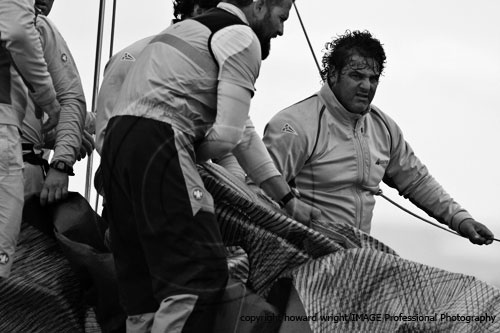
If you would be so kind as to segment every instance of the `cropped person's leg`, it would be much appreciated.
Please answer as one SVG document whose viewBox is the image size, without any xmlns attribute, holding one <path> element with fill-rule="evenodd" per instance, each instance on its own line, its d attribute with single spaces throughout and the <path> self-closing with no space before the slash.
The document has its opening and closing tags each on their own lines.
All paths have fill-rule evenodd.
<svg viewBox="0 0 500 333">
<path fill-rule="evenodd" d="M 6 278 L 10 276 L 13 258 L 19 234 L 22 217 L 22 210 L 24 202 L 23 179 L 23 168 L 22 153 L 18 128 L 12 125 L 6 125 L 0 124 L 0 277 Z"/>
<path fill-rule="evenodd" d="M 40 194 L 43 187 L 44 181 L 44 175 L 43 170 L 41 166 L 28 163 L 25 163 L 24 166 L 23 176 L 24 180 L 24 197 L 26 198 L 31 195 L 36 194 Z"/>
</svg>

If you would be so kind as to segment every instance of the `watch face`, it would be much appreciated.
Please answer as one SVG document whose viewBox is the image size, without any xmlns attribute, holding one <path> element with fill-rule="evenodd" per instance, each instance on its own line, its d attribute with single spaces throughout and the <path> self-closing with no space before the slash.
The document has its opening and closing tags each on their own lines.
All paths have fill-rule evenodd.
<svg viewBox="0 0 500 333">
<path fill-rule="evenodd" d="M 64 161 L 55 161 L 50 164 L 50 167 L 61 172 L 67 173 L 69 175 L 74 175 L 73 170 L 73 168 L 65 163 Z"/>
<path fill-rule="evenodd" d="M 300 192 L 294 187 L 292 187 L 291 190 L 293 194 L 296 198 L 300 198 Z"/>
</svg>

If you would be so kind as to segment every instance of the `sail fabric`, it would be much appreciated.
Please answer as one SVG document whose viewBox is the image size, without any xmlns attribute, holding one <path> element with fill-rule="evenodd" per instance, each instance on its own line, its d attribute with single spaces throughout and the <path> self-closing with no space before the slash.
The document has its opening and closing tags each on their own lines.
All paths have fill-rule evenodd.
<svg viewBox="0 0 500 333">
<path fill-rule="evenodd" d="M 396 252 L 374 238 L 346 224 L 327 225 L 315 220 L 312 230 L 289 218 L 268 200 L 251 192 L 236 179 L 232 178 L 224 169 L 212 164 L 206 164 L 199 168 L 206 186 L 214 197 L 217 215 L 225 242 L 240 247 L 247 252 L 250 270 L 247 284 L 265 298 L 277 280 L 284 278 L 290 278 L 304 308 L 305 317 L 287 318 L 285 313 L 280 320 L 307 320 L 313 332 L 500 332 L 500 322 L 500 290 L 474 277 L 447 271 L 407 260 L 398 256 Z"/>
</svg>

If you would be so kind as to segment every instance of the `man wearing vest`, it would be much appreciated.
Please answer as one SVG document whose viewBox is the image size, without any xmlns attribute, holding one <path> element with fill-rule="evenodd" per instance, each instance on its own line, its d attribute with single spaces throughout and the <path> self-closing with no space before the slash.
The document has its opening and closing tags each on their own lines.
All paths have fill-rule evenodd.
<svg viewBox="0 0 500 333">
<path fill-rule="evenodd" d="M 155 36 L 150 36 L 136 42 L 121 50 L 111 57 L 107 63 L 105 68 L 102 82 L 97 99 L 95 127 L 96 136 L 95 141 L 97 153 L 101 154 L 106 128 L 110 118 L 113 116 L 113 110 L 124 81 L 126 77 L 139 55 Z M 199 15 L 216 6 L 221 1 L 217 0 L 198 0 L 192 1 L 178 0 L 174 2 L 174 15 L 175 19 L 172 20 L 172 24 L 194 16 Z"/>
<path fill-rule="evenodd" d="M 306 223 L 320 215 L 318 211 L 299 201 L 276 169 L 262 142 L 249 124 L 248 112 L 261 62 L 269 54 L 271 38 L 281 35 L 293 0 L 234 0 L 222 2 L 214 9 L 200 16 L 174 24 L 152 39 L 137 58 L 125 80 L 106 128 L 101 161 L 110 228 L 111 245 L 119 282 L 120 296 L 128 316 L 127 329 L 131 331 L 180 332 L 211 332 L 216 306 L 226 285 L 228 276 L 225 251 L 215 216 L 213 200 L 205 188 L 196 168 L 196 163 L 223 156 L 232 151 L 249 176 L 299 221 Z"/>
<path fill-rule="evenodd" d="M 287 181 L 293 182 L 305 200 L 321 210 L 326 225 L 333 223 L 345 223 L 353 225 L 366 233 L 370 232 L 372 215 L 375 202 L 374 196 L 378 191 L 381 180 L 392 187 L 430 215 L 476 244 L 491 244 L 494 236 L 489 229 L 477 221 L 451 197 L 431 175 L 404 139 L 401 130 L 393 120 L 371 103 L 377 89 L 379 78 L 383 71 L 386 58 L 382 44 L 368 32 L 349 32 L 327 44 L 327 51 L 323 59 L 322 77 L 325 83 L 318 93 L 283 110 L 273 117 L 267 126 L 263 139 L 273 159 Z"/>
</svg>

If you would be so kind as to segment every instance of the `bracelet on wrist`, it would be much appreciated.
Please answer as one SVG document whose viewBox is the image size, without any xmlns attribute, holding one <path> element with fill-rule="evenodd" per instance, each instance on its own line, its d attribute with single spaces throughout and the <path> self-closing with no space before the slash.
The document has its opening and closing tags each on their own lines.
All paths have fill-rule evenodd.
<svg viewBox="0 0 500 333">
<path fill-rule="evenodd" d="M 462 233 L 460 228 L 462 223 L 468 219 L 463 219 L 465 220 L 460 221 L 458 225 L 457 226 L 457 230 L 456 230 L 459 235 L 464 236 L 463 233 Z"/>
<path fill-rule="evenodd" d="M 283 209 L 284 209 L 287 203 L 294 198 L 300 198 L 300 194 L 298 190 L 297 189 L 292 187 L 289 192 L 278 201 L 279 206 Z"/>
</svg>

